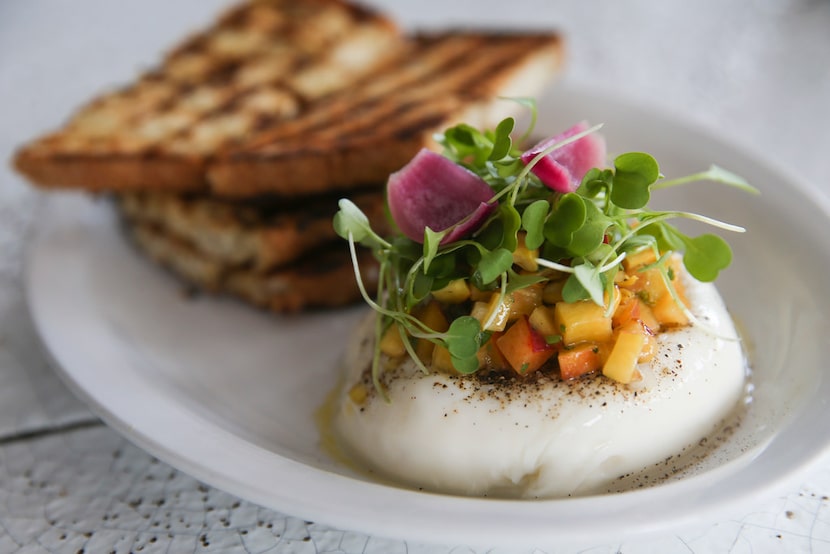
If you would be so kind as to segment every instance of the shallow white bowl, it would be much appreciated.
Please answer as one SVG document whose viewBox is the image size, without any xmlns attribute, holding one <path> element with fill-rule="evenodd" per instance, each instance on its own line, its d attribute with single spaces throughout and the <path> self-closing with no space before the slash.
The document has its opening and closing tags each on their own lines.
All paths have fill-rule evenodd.
<svg viewBox="0 0 830 554">
<path fill-rule="evenodd" d="M 54 195 L 46 201 L 28 261 L 27 292 L 32 314 L 45 345 L 68 384 L 110 425 L 156 456 L 206 482 L 264 506 L 304 518 L 373 534 L 420 541 L 491 546 L 594 544 L 646 536 L 727 515 L 783 485 L 828 449 L 830 427 L 825 424 L 830 389 L 823 365 L 828 358 L 830 298 L 824 284 L 830 272 L 830 207 L 823 197 L 760 160 L 693 127 L 609 97 L 558 88 L 540 101 L 540 132 L 552 134 L 582 119 L 602 123 L 612 152 L 640 150 L 654 154 L 667 177 L 690 174 L 715 163 L 742 175 L 763 191 L 757 197 L 708 183 L 655 193 L 655 204 L 700 212 L 748 227 L 748 234 L 727 236 L 735 251 L 735 264 L 719 279 L 719 289 L 748 338 L 753 364 L 754 402 L 735 435 L 694 474 L 647 489 L 611 495 L 546 501 L 512 501 L 441 496 L 375 483 L 331 460 L 320 447 L 313 414 L 335 382 L 338 363 L 350 331 L 365 310 L 359 307 L 339 312 L 282 317 L 260 313 L 226 298 L 185 298 L 177 281 L 133 251 L 123 238 L 108 205 L 72 195 Z"/>
</svg>

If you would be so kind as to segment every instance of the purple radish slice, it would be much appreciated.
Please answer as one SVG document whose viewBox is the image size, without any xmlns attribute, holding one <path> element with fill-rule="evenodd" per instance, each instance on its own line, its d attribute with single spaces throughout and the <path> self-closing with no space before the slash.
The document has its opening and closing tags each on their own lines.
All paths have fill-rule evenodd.
<svg viewBox="0 0 830 554">
<path fill-rule="evenodd" d="M 530 170 L 548 187 L 555 191 L 565 193 L 576 190 L 585 174 L 591 169 L 596 167 L 601 168 L 605 166 L 606 152 L 606 146 L 604 138 L 596 133 L 592 133 L 553 151 L 537 162 Z M 590 128 L 586 122 L 580 122 L 559 135 L 543 140 L 522 154 L 521 159 L 525 165 L 529 164 L 537 155 L 549 147 Z"/>
<path fill-rule="evenodd" d="M 409 163 L 400 170 L 390 175 L 387 185 L 387 196 L 390 212 L 400 230 L 409 238 L 422 244 L 426 227 L 439 232 L 461 223 L 444 237 L 442 244 L 463 238 L 477 229 L 496 206 L 486 203 L 495 195 L 489 185 L 477 175 L 437 153 L 423 148 Z"/>
</svg>

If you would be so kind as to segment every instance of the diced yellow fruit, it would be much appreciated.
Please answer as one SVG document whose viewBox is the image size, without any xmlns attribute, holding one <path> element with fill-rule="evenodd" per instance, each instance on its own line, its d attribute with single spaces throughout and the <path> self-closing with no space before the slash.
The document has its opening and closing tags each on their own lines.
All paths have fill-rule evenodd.
<svg viewBox="0 0 830 554">
<path fill-rule="evenodd" d="M 485 291 L 481 290 L 474 286 L 470 285 L 469 287 L 470 291 L 470 299 L 475 302 L 481 301 L 485 302 L 489 302 L 489 301 L 493 295 L 493 291 Z"/>
<path fill-rule="evenodd" d="M 547 338 L 562 334 L 555 320 L 553 308 L 545 306 L 539 306 L 533 310 L 529 317 L 529 323 L 538 333 Z"/>
<path fill-rule="evenodd" d="M 510 312 L 507 320 L 514 321 L 520 317 L 528 315 L 538 306 L 542 303 L 542 288 L 540 284 L 537 284 L 514 291 L 506 296 L 505 301 L 509 306 Z"/>
<path fill-rule="evenodd" d="M 350 389 L 348 394 L 351 401 L 359 405 L 363 404 L 366 401 L 368 393 L 366 388 L 363 383 L 357 383 Z"/>
<path fill-rule="evenodd" d="M 563 300 L 562 294 L 562 290 L 566 281 L 564 280 L 557 281 L 549 281 L 544 287 L 542 295 L 542 299 L 544 303 L 551 306 Z"/>
<path fill-rule="evenodd" d="M 484 301 L 477 301 L 473 303 L 473 305 L 470 314 L 473 318 L 477 319 L 482 325 L 489 309 L 489 303 Z"/>
<path fill-rule="evenodd" d="M 525 245 L 525 234 L 521 232 L 518 236 L 518 245 L 516 249 L 513 253 L 513 263 L 528 271 L 534 272 L 538 270 L 538 266 L 537 259 L 539 255 L 538 249 L 529 250 Z"/>
<path fill-rule="evenodd" d="M 436 291 L 432 291 L 432 295 L 437 301 L 449 304 L 456 304 L 464 302 L 471 297 L 470 288 L 464 279 L 456 279 L 447 284 L 446 286 Z"/>
<path fill-rule="evenodd" d="M 416 312 L 416 317 L 428 327 L 434 331 L 439 333 L 444 332 L 449 328 L 449 323 L 440 308 L 437 302 L 433 301 L 428 303 Z M 431 341 L 423 339 L 419 339 L 415 348 L 416 353 L 421 361 L 427 363 L 431 362 L 434 345 Z"/>
<path fill-rule="evenodd" d="M 657 256 L 653 248 L 647 247 L 643 249 L 632 253 L 627 254 L 622 263 L 626 272 L 631 272 L 640 267 L 657 262 Z"/>
<path fill-rule="evenodd" d="M 384 333 L 380 340 L 379 347 L 380 351 L 384 354 L 391 357 L 402 357 L 407 353 L 401 336 L 399 330 L 398 325 L 392 324 Z"/>
<path fill-rule="evenodd" d="M 628 384 L 633 380 L 640 356 L 648 336 L 638 323 L 639 331 L 633 326 L 626 326 L 622 328 L 603 367 L 603 375 L 623 384 Z"/>
<path fill-rule="evenodd" d="M 605 308 L 596 304 L 590 300 L 584 300 L 573 303 L 561 302 L 556 304 L 554 311 L 555 323 L 563 337 L 564 345 L 571 345 L 583 342 L 595 342 L 599 343 L 609 340 L 612 335 L 611 317 L 605 317 Z"/>
<path fill-rule="evenodd" d="M 436 332 L 445 332 L 449 327 L 449 323 L 437 302 L 432 301 L 428 303 L 416 312 L 416 317 L 429 328 Z"/>
<path fill-rule="evenodd" d="M 444 373 L 457 373 L 453 365 L 450 353 L 448 349 L 441 345 L 434 345 L 432 356 L 432 361 L 430 369 Z"/>
<path fill-rule="evenodd" d="M 656 320 L 664 327 L 670 327 L 683 326 L 688 324 L 689 320 L 684 311 L 670 295 L 666 294 L 657 301 L 651 309 Z"/>
<path fill-rule="evenodd" d="M 478 302 L 474 303 L 471 316 L 477 319 L 481 324 L 484 331 L 503 331 L 506 327 L 510 314 L 510 306 L 507 301 L 499 302 L 499 295 L 494 294 L 488 303 Z M 489 325 L 486 324 L 490 321 Z"/>
<path fill-rule="evenodd" d="M 621 302 L 613 314 L 612 319 L 612 325 L 616 328 L 631 322 L 641 322 L 652 331 L 657 332 L 660 328 L 660 324 L 655 317 L 650 307 L 638 297 L 633 295 L 630 291 L 623 289 L 621 292 Z"/>
<path fill-rule="evenodd" d="M 661 328 L 661 324 L 657 317 L 655 316 L 652 308 L 638 298 L 637 301 L 639 304 L 640 315 L 639 320 L 650 330 L 657 333 Z"/>
<path fill-rule="evenodd" d="M 640 290 L 641 296 L 649 305 L 653 305 L 663 297 L 669 293 L 660 271 L 656 268 L 639 273 L 641 280 L 637 283 L 641 285 Z"/>
</svg>

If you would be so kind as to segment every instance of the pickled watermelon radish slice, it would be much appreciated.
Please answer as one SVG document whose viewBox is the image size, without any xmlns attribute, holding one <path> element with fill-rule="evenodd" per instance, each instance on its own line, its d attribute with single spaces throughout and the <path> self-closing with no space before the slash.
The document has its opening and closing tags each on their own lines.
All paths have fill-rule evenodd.
<svg viewBox="0 0 830 554">
<path fill-rule="evenodd" d="M 495 203 L 487 203 L 495 194 L 488 184 L 477 175 L 441 155 L 423 148 L 409 163 L 400 170 L 390 175 L 387 184 L 387 199 L 391 214 L 402 233 L 414 241 L 423 243 L 426 226 L 438 233 L 460 223 L 441 240 L 442 244 L 458 240 L 473 233 L 496 207 Z"/>
<path fill-rule="evenodd" d="M 606 143 L 602 136 L 596 133 L 592 133 L 553 151 L 537 162 L 531 170 L 547 187 L 555 191 L 564 193 L 576 191 L 584 175 L 591 169 L 596 167 L 601 168 L 605 166 L 606 156 Z M 580 122 L 562 133 L 542 141 L 522 154 L 521 159 L 525 165 L 529 164 L 536 156 L 549 147 L 590 128 L 587 122 Z"/>
</svg>

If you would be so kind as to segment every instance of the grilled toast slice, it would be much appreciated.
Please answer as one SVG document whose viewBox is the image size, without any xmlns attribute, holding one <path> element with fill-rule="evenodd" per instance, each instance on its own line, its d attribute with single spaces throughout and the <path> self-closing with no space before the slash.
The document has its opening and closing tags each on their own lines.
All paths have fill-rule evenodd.
<svg viewBox="0 0 830 554">
<path fill-rule="evenodd" d="M 225 267 L 244 268 L 260 273 L 288 264 L 337 240 L 332 224 L 332 219 L 337 210 L 338 197 L 305 198 L 292 202 L 262 199 L 239 202 L 230 202 L 200 195 L 196 196 L 155 193 L 131 193 L 119 195 L 116 201 L 122 217 L 130 223 L 149 226 L 188 243 L 205 257 Z M 376 188 L 357 192 L 350 197 L 367 215 L 376 230 L 386 229 L 385 207 L 383 193 Z"/>
<path fill-rule="evenodd" d="M 244 145 L 231 149 L 208 165 L 208 180 L 213 194 L 229 197 L 244 197 L 263 194 L 294 195 L 352 189 L 368 182 L 380 182 L 411 159 L 421 148 L 433 146 L 432 135 L 450 125 L 463 121 L 478 126 L 491 126 L 516 110 L 517 104 L 498 97 L 534 96 L 557 74 L 563 55 L 562 40 L 555 34 L 453 32 L 421 37 L 410 47 L 369 75 L 345 94 L 334 95 L 289 121 L 257 135 Z"/>
<path fill-rule="evenodd" d="M 134 242 L 145 254 L 183 279 L 187 285 L 209 293 L 228 293 L 256 306 L 276 312 L 294 312 L 311 308 L 337 307 L 352 303 L 361 297 L 355 280 L 353 265 L 347 249 L 340 243 L 332 243 L 289 265 L 264 271 L 252 268 L 229 265 L 200 251 L 188 242 L 148 223 L 134 221 L 127 223 L 127 230 Z M 377 264 L 370 254 L 361 252 L 359 263 L 366 287 L 372 291 L 377 285 Z"/>
<path fill-rule="evenodd" d="M 450 32 L 403 40 L 386 20 L 365 12 L 354 12 L 335 0 L 319 0 L 295 4 L 352 15 L 329 42 L 305 44 L 295 37 L 330 21 L 321 15 L 319 25 L 291 20 L 295 35 L 271 37 L 264 47 L 252 39 L 239 39 L 232 30 L 239 25 L 255 37 L 266 25 L 262 10 L 274 18 L 293 13 L 288 0 L 273 0 L 244 6 L 173 52 L 160 70 L 145 76 L 132 86 L 92 102 L 63 129 L 23 148 L 16 157 L 16 167 L 39 185 L 114 191 L 208 192 L 218 196 L 242 198 L 266 195 L 298 196 L 349 189 L 385 180 L 389 173 L 402 167 L 421 147 L 432 145 L 432 134 L 460 121 L 487 127 L 518 108 L 498 96 L 535 96 L 558 72 L 563 54 L 561 37 L 554 33 Z M 201 59 L 214 64 L 216 44 L 236 44 L 228 35 L 247 46 L 223 47 L 237 54 L 213 68 L 197 71 Z"/>
<path fill-rule="evenodd" d="M 349 87 L 360 77 L 391 56 L 407 42 L 392 22 L 383 16 L 340 0 L 251 0 L 228 11 L 209 28 L 193 36 L 169 53 L 160 65 L 123 89 L 102 95 L 78 111 L 63 128 L 23 147 L 16 155 L 15 166 L 36 184 L 48 187 L 71 187 L 94 191 L 197 191 L 206 189 L 206 164 L 215 154 L 308 110 L 318 99 Z"/>
</svg>

